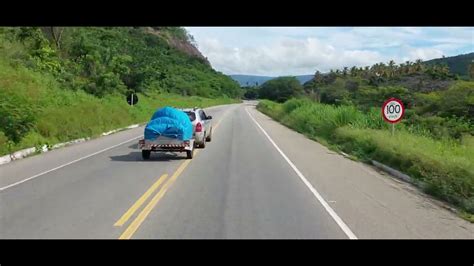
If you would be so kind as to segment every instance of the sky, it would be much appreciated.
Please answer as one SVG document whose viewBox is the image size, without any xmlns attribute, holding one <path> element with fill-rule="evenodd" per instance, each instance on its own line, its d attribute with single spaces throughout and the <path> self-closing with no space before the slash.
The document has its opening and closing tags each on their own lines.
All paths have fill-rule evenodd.
<svg viewBox="0 0 474 266">
<path fill-rule="evenodd" d="M 444 56 L 451 56 L 474 52 L 474 27 L 184 27 L 194 38 L 198 48 L 204 56 L 208 58 L 213 68 L 225 74 L 239 74 L 273 76 L 313 74 L 317 71 L 326 72 L 332 69 L 340 69 L 355 66 L 361 67 L 394 60 L 397 64 L 418 59 L 427 60 Z"/>
</svg>

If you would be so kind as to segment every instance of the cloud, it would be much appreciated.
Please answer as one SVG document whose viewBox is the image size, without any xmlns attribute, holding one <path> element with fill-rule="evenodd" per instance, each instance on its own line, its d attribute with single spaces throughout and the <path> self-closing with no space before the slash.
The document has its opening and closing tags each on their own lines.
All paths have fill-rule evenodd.
<svg viewBox="0 0 474 266">
<path fill-rule="evenodd" d="M 443 52 L 441 50 L 433 48 L 416 48 L 408 52 L 409 56 L 408 55 L 407 60 L 414 60 L 418 59 L 427 60 L 437 58 L 439 58 L 443 56 Z"/>
<path fill-rule="evenodd" d="M 367 66 L 375 63 L 393 60 L 397 63 L 419 59 L 427 60 L 462 52 L 470 52 L 474 51 L 473 28 L 422 28 L 410 27 L 392 28 L 370 27 L 353 28 L 349 27 L 337 28 L 332 27 L 300 28 L 281 27 L 263 28 L 249 27 L 251 28 L 187 28 L 195 37 L 201 51 L 209 60 L 214 68 L 227 74 L 250 74 L 275 76 L 282 75 L 292 75 L 311 74 L 318 70 L 324 72 L 334 69 L 354 66 Z"/>
<path fill-rule="evenodd" d="M 337 49 L 330 44 L 322 42 L 315 38 L 308 38 L 304 40 L 292 39 L 287 38 L 276 41 L 269 45 L 254 47 L 245 47 L 235 48 L 222 44 L 219 40 L 210 38 L 203 40 L 200 44 L 201 50 L 208 58 L 213 66 L 227 74 L 247 74 L 270 75 L 292 75 L 309 74 L 313 73 L 317 70 L 325 72 L 332 68 L 340 68 L 344 66 L 361 65 L 369 65 L 384 59 L 378 52 L 365 50 L 345 50 Z"/>
</svg>

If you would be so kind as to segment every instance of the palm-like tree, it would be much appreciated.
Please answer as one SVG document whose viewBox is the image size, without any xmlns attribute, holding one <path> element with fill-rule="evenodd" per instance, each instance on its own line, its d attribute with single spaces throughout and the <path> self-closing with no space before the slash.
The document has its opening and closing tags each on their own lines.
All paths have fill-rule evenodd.
<svg viewBox="0 0 474 266">
<path fill-rule="evenodd" d="M 417 59 L 415 62 L 415 68 L 417 72 L 423 72 L 424 68 L 422 62 L 424 62 L 420 59 Z"/>
<path fill-rule="evenodd" d="M 342 72 L 343 76 L 346 76 L 348 73 L 348 67 L 344 67 Z"/>
<path fill-rule="evenodd" d="M 316 71 L 314 78 L 316 82 L 318 82 L 322 81 L 322 76 L 320 71 Z"/>
<path fill-rule="evenodd" d="M 350 69 L 350 74 L 352 77 L 357 76 L 357 68 L 358 67 L 354 66 Z"/>
<path fill-rule="evenodd" d="M 399 71 L 403 74 L 405 74 L 409 71 L 407 71 L 408 69 L 408 65 L 406 63 L 402 63 L 404 64 L 401 64 L 401 71 Z"/>
<path fill-rule="evenodd" d="M 395 62 L 392 60 L 390 60 L 388 64 L 388 74 L 390 78 L 393 78 L 395 73 L 395 67 L 396 69 Z"/>
<path fill-rule="evenodd" d="M 406 72 L 407 74 L 411 74 L 412 70 L 412 63 L 410 61 L 406 61 Z"/>
</svg>

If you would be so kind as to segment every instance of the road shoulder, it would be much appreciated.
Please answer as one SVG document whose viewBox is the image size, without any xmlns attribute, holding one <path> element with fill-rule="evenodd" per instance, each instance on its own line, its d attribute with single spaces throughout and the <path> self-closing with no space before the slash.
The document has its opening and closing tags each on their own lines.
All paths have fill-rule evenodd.
<svg viewBox="0 0 474 266">
<path fill-rule="evenodd" d="M 254 107 L 247 107 L 253 116 L 288 157 L 330 204 L 333 209 L 338 213 L 359 238 L 474 238 L 474 225 L 458 217 L 453 213 L 439 206 L 435 200 L 420 192 L 411 185 L 391 178 L 362 163 L 350 160 L 330 150 L 324 146 L 282 125 L 256 110 Z"/>
</svg>

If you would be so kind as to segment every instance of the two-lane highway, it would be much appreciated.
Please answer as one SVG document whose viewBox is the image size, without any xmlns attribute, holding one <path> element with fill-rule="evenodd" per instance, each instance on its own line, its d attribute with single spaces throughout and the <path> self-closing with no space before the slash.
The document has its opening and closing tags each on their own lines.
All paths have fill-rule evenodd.
<svg viewBox="0 0 474 266">
<path fill-rule="evenodd" d="M 217 130 L 212 143 L 194 159 L 176 181 L 156 210 L 152 212 L 137 231 L 134 237 L 141 238 L 346 238 L 344 233 L 316 200 L 310 191 L 298 178 L 292 169 L 276 151 L 272 145 L 250 118 L 244 106 L 234 109 L 222 121 Z"/>
<path fill-rule="evenodd" d="M 143 135 L 143 127 L 140 127 L 80 144 L 52 151 L 45 154 L 13 162 L 0 168 L 0 200 L 1 205 L 0 222 L 0 238 L 118 238 L 124 228 L 113 226 L 117 219 L 162 175 L 166 173 L 172 174 L 185 159 L 185 153 L 154 154 L 151 161 L 143 161 L 137 146 L 138 138 Z M 236 106 L 227 106 L 209 109 L 209 113 L 215 116 L 217 122 L 226 111 Z"/>
<path fill-rule="evenodd" d="M 361 164 L 333 154 L 322 146 L 282 126 L 255 110 L 255 103 L 248 103 L 209 108 L 207 113 L 213 116 L 214 129 L 212 141 L 203 149 L 198 149 L 193 160 L 185 160 L 185 154 L 152 154 L 151 160 L 143 161 L 136 144 L 143 131 L 143 127 L 133 129 L 0 166 L 0 238 L 275 238 L 474 238 L 473 226 L 434 204 L 427 198 Z"/>
</svg>

